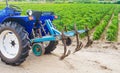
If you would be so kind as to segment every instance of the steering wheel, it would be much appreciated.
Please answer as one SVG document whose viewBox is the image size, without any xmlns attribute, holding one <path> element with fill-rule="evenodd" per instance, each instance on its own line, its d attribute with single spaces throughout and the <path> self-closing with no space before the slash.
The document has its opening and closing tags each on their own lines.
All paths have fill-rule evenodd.
<svg viewBox="0 0 120 73">
<path fill-rule="evenodd" d="M 20 7 L 13 5 L 9 5 L 9 9 L 10 8 L 16 11 L 21 12 L 22 12 L 22 9 Z"/>
</svg>

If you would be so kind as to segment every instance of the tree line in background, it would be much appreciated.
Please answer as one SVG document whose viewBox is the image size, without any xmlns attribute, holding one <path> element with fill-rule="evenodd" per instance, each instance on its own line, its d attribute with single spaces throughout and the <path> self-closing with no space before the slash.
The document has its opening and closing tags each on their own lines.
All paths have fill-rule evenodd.
<svg viewBox="0 0 120 73">
<path fill-rule="evenodd" d="M 56 3 L 72 3 L 76 2 L 83 3 L 120 3 L 120 0 L 7 0 L 10 1 L 20 1 L 31 2 L 35 1 L 33 2 L 40 2 L 45 3 L 49 2 Z M 1 1 L 7 1 L 5 0 L 0 0 Z"/>
</svg>

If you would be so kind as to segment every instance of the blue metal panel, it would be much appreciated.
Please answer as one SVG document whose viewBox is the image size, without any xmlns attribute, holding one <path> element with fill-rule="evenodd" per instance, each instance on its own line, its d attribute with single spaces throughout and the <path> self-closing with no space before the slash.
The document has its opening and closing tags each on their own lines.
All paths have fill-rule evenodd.
<svg viewBox="0 0 120 73">
<path fill-rule="evenodd" d="M 48 19 L 49 25 L 52 27 L 54 27 L 50 19 Z"/>
<path fill-rule="evenodd" d="M 88 30 L 78 30 L 77 32 L 80 34 L 84 33 Z"/>
<path fill-rule="evenodd" d="M 4 9 L 0 11 L 0 22 L 1 24 L 4 19 L 9 17 L 10 16 L 20 16 L 21 12 L 16 12 L 10 8 L 8 7 L 4 8 Z"/>
<path fill-rule="evenodd" d="M 5 17 L 6 11 L 5 10 L 1 10 L 0 13 L 0 24 Z"/>
<path fill-rule="evenodd" d="M 75 31 L 67 31 L 69 32 L 64 32 L 64 36 L 65 35 L 69 37 L 71 37 L 75 35 Z"/>
<path fill-rule="evenodd" d="M 71 37 L 75 36 L 76 32 L 74 30 L 72 31 L 64 32 L 65 37 L 66 36 Z M 87 31 L 85 30 L 78 30 L 77 32 L 80 34 L 85 33 Z"/>
<path fill-rule="evenodd" d="M 54 27 L 51 21 L 50 20 L 46 20 L 46 25 L 48 29 L 48 30 L 50 33 L 50 34 L 54 36 L 59 35 L 62 33 L 60 32 L 56 29 Z"/>
<path fill-rule="evenodd" d="M 53 36 L 45 36 L 41 38 L 36 38 L 31 40 L 31 43 L 37 43 L 50 41 L 55 41 L 57 39 Z"/>
<path fill-rule="evenodd" d="M 54 19 L 54 15 L 44 15 L 43 17 L 43 14 L 40 18 L 40 19 L 44 25 L 46 19 L 47 20 L 53 21 Z"/>
<path fill-rule="evenodd" d="M 61 31 L 60 33 L 57 29 L 53 28 L 52 29 L 55 34 L 53 35 L 61 35 Z"/>
<path fill-rule="evenodd" d="M 51 26 L 50 25 L 49 20 L 46 20 L 45 23 L 51 35 L 54 35 L 54 33 Z"/>
<path fill-rule="evenodd" d="M 25 27 L 25 29 L 30 35 L 34 26 L 34 22 L 36 21 L 30 21 L 28 18 L 28 16 L 11 16 L 9 17 L 5 18 L 1 21 L 4 22 L 5 20 L 9 20 L 10 19 L 16 22 L 17 22 L 24 27 Z"/>
</svg>

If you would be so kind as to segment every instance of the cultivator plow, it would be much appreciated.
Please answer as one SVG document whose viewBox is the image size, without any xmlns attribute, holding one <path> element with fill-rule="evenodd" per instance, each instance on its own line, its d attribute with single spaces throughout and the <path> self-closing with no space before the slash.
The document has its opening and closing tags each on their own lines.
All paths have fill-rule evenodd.
<svg viewBox="0 0 120 73">
<path fill-rule="evenodd" d="M 81 50 L 82 47 L 89 47 L 92 43 L 92 41 L 89 36 L 89 31 L 87 27 L 83 30 L 77 30 L 76 23 L 74 26 L 74 30 L 70 31 L 67 31 L 66 27 L 65 26 L 65 30 L 64 30 L 61 32 L 60 32 L 53 27 L 51 21 L 47 20 L 46 19 L 46 24 L 48 27 L 50 31 L 50 34 L 52 34 L 48 36 L 44 36 L 40 38 L 37 38 L 31 39 L 31 43 L 37 43 L 51 41 L 56 41 L 61 40 L 64 46 L 64 52 L 62 56 L 60 58 L 61 60 L 70 55 L 71 51 L 67 49 L 67 46 L 70 46 L 72 43 L 71 37 L 74 37 L 75 35 L 76 39 L 76 45 L 77 43 L 75 50 L 72 52 L 74 53 L 80 50 Z M 86 33 L 87 38 L 87 42 L 86 45 L 82 45 L 84 44 L 80 41 L 79 35 L 84 33 L 85 33 Z M 33 51 L 34 54 L 38 56 L 39 56 L 40 52 L 39 54 L 40 50 L 39 51 L 37 47 L 37 50 L 36 48 L 34 49 L 33 47 L 34 51 L 36 49 L 36 51 L 35 52 Z M 44 29 L 43 27 L 42 29 Z"/>
</svg>

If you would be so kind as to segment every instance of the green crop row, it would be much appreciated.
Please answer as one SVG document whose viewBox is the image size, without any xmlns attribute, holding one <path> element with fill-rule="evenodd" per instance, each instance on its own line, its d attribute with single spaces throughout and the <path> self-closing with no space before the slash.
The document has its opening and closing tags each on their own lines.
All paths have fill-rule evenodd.
<svg viewBox="0 0 120 73">
<path fill-rule="evenodd" d="M 103 19 L 101 23 L 100 22 L 99 26 L 97 26 L 93 35 L 93 40 L 97 40 L 100 39 L 101 35 L 105 29 L 106 25 L 107 26 L 110 19 L 114 10 L 114 9 L 115 8 L 111 9 Z"/>
<path fill-rule="evenodd" d="M 110 25 L 107 30 L 106 40 L 107 39 L 109 41 L 117 41 L 118 31 L 118 13 L 120 12 L 119 8 L 120 8 L 118 5 L 114 11 L 114 16 Z"/>
<path fill-rule="evenodd" d="M 118 5 L 116 5 L 116 7 L 114 11 L 114 15 L 117 16 L 118 16 L 118 15 L 120 12 L 120 6 Z"/>
<path fill-rule="evenodd" d="M 118 29 L 118 16 L 114 16 L 114 17 L 107 31 L 106 39 L 109 41 L 117 41 Z"/>
</svg>

